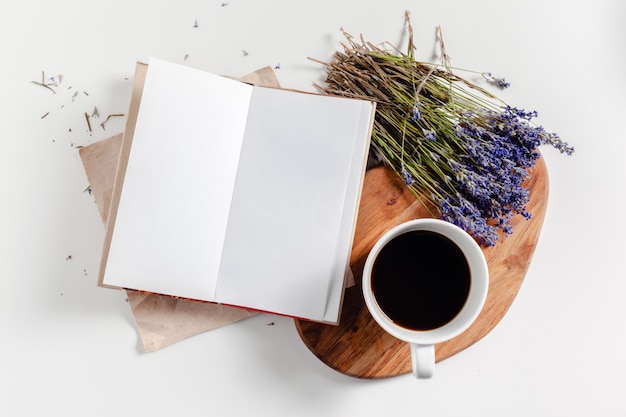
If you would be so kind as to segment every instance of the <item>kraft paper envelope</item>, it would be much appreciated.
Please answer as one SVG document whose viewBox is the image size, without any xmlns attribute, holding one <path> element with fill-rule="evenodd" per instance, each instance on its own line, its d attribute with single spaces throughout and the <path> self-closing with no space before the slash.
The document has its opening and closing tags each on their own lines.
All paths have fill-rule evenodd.
<svg viewBox="0 0 626 417">
<path fill-rule="evenodd" d="M 194 335 L 230 324 L 257 314 L 257 312 L 229 306 L 195 301 L 156 294 L 144 293 L 126 289 L 127 296 L 145 351 L 152 352 Z M 90 185 L 91 191 L 94 198 L 105 226 L 108 218 L 111 197 L 116 175 L 119 155 L 122 144 L 122 133 L 112 137 L 80 149 L 80 154 Z M 270 67 L 265 67 L 246 76 L 240 80 L 255 85 L 271 87 L 280 87 L 273 71 Z M 141 95 L 141 91 L 134 90 L 128 117 L 131 124 L 136 119 Z M 135 77 L 145 77 L 146 65 L 139 65 Z M 354 285 L 353 277 L 345 284 L 349 286 Z"/>
</svg>

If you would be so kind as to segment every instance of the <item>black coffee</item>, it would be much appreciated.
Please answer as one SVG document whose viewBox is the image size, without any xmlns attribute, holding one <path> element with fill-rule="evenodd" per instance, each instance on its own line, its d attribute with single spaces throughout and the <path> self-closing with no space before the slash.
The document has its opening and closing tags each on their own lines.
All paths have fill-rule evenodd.
<svg viewBox="0 0 626 417">
<path fill-rule="evenodd" d="M 411 231 L 396 237 L 385 245 L 379 253 L 373 266 L 371 277 L 371 285 L 374 296 L 381 309 L 393 322 L 403 327 L 414 330 L 429 330 L 442 326 L 452 320 L 462 309 L 469 293 L 471 276 L 467 260 L 456 244 L 448 238 L 437 233 L 428 231 Z"/>
</svg>

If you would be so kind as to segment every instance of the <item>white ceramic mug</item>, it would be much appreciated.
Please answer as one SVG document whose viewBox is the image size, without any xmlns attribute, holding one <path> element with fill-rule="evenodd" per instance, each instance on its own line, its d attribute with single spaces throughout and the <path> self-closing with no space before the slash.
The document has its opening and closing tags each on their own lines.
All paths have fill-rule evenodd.
<svg viewBox="0 0 626 417">
<path fill-rule="evenodd" d="M 468 233 L 451 223 L 441 220 L 424 218 L 406 222 L 391 229 L 378 240 L 369 254 L 364 267 L 363 280 L 363 292 L 367 308 L 377 323 L 391 335 L 410 344 L 413 375 L 418 378 L 431 378 L 434 372 L 435 360 L 434 345 L 452 339 L 467 329 L 476 319 L 483 307 L 488 293 L 489 277 L 487 262 L 480 247 Z M 406 286 L 423 281 L 417 288 Z M 449 303 L 448 308 L 439 308 Z"/>
</svg>

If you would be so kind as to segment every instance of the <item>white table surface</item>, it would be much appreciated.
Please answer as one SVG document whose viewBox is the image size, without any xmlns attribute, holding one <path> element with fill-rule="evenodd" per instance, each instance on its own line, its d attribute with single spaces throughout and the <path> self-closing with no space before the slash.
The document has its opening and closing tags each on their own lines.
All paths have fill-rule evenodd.
<svg viewBox="0 0 626 417">
<path fill-rule="evenodd" d="M 626 416 L 626 274 L 624 270 L 626 225 L 623 221 L 626 139 L 622 125 L 626 111 L 626 3 L 620 0 L 574 1 L 529 0 L 521 3 L 487 0 L 465 1 L 273 1 L 215 0 L 147 1 L 28 0 L 0 5 L 0 277 L 3 289 L 0 306 L 0 415 L 9 416 L 225 415 L 302 416 L 390 415 L 467 416 Z M 306 57 L 327 60 L 340 45 L 340 28 L 375 42 L 401 42 L 406 9 L 411 10 L 419 59 L 430 60 L 434 51 L 435 27 L 441 24 L 453 65 L 506 77 L 512 88 L 497 94 L 510 104 L 539 111 L 539 123 L 577 147 L 572 158 L 544 148 L 551 181 L 549 206 L 539 244 L 520 293 L 502 322 L 478 344 L 438 365 L 434 380 L 414 381 L 409 375 L 381 381 L 358 380 L 335 372 L 318 361 L 300 341 L 291 319 L 262 315 L 194 337 L 155 353 L 143 353 L 129 308 L 122 293 L 95 286 L 103 229 L 93 198 L 85 190 L 88 184 L 76 149 L 122 131 L 123 117 L 88 132 L 83 114 L 97 107 L 101 116 L 126 112 L 135 62 L 154 56 L 221 74 L 240 76 L 264 66 L 281 66 L 277 73 L 282 86 L 313 91 L 311 82 L 323 77 L 323 69 Z M 30 82 L 40 79 L 42 69 L 47 76 L 64 75 L 56 95 Z"/>
</svg>

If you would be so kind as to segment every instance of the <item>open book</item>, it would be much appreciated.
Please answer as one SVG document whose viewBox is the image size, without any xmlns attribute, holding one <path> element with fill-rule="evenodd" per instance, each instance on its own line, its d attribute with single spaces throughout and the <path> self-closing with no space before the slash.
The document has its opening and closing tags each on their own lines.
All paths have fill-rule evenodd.
<svg viewBox="0 0 626 417">
<path fill-rule="evenodd" d="M 103 249 L 99 285 L 132 289 L 238 306 L 322 322 L 337 323 L 346 279 L 375 109 L 373 102 L 255 86 L 172 63 L 151 59 L 144 77 L 136 77 L 131 110 L 124 136 Z M 136 102 L 141 102 L 135 117 L 131 117 Z"/>
</svg>

